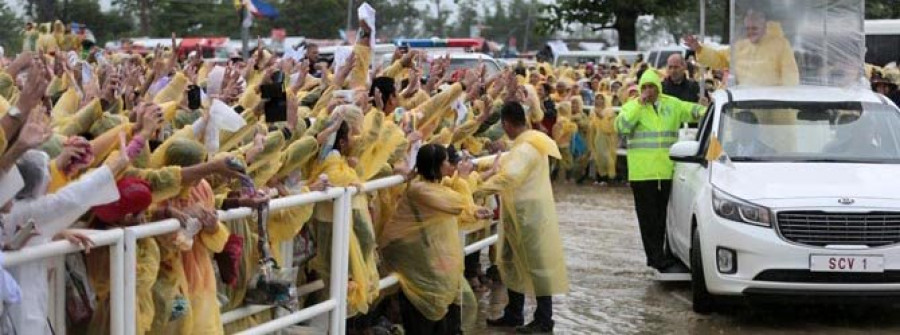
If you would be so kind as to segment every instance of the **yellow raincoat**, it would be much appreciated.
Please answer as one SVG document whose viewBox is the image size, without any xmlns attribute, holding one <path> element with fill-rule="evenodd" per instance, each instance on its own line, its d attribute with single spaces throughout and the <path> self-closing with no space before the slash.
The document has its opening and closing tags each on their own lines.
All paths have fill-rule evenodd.
<svg viewBox="0 0 900 335">
<path fill-rule="evenodd" d="M 552 132 L 553 138 L 557 145 L 562 156 L 559 162 L 559 168 L 563 171 L 569 171 L 574 165 L 573 157 L 569 149 L 572 137 L 577 131 L 578 127 L 576 123 L 572 121 L 572 105 L 567 101 L 563 101 L 557 105 L 558 114 L 557 121 L 553 127 Z"/>
<path fill-rule="evenodd" d="M 195 236 L 192 248 L 183 252 L 174 245 L 172 235 L 157 237 L 159 243 L 161 259 L 158 279 L 154 287 L 154 294 L 159 300 L 155 300 L 156 308 L 151 334 L 225 334 L 220 319 L 219 305 L 216 294 L 216 277 L 212 265 L 212 253 L 221 252 L 229 236 L 229 231 L 223 224 L 218 223 L 219 227 L 215 233 L 200 232 Z M 204 180 L 189 190 L 185 196 L 168 201 L 169 205 L 182 209 L 198 206 L 210 209 L 214 208 L 214 195 L 209 184 Z M 187 312 L 178 319 L 172 320 L 172 304 L 179 295 L 189 301 Z"/>
<path fill-rule="evenodd" d="M 463 254 L 460 250 L 461 242 L 459 238 L 459 221 L 474 221 L 475 208 L 465 187 L 461 192 L 441 184 L 417 179 L 411 183 L 405 193 L 399 200 L 397 209 L 392 220 L 385 226 L 380 243 L 385 266 L 388 270 L 396 273 L 403 293 L 422 315 L 430 320 L 437 321 L 443 318 L 448 312 L 448 308 L 459 296 L 462 285 L 466 285 L 463 279 Z M 465 182 L 456 184 L 466 186 Z"/>
<path fill-rule="evenodd" d="M 351 282 L 348 288 L 348 304 L 350 315 L 358 313 L 367 313 L 369 305 L 378 297 L 378 282 L 380 278 L 376 268 L 375 241 L 375 235 L 368 210 L 368 205 L 365 194 L 358 194 L 352 198 L 352 206 L 353 212 L 351 216 L 349 268 Z M 333 210 L 333 202 L 318 202 L 314 211 L 315 219 L 313 227 L 317 243 L 317 256 L 311 261 L 311 265 L 323 278 L 326 283 L 330 275 Z M 361 183 L 356 172 L 339 153 L 332 151 L 319 165 L 311 176 L 311 180 L 317 179 L 319 175 L 326 174 L 332 185 L 343 187 Z"/>
<path fill-rule="evenodd" d="M 553 194 L 549 176 L 549 165 L 547 157 L 561 158 L 560 153 L 553 140 L 539 131 L 529 130 L 517 136 L 509 152 L 502 157 L 500 172 L 486 181 L 474 194 L 475 198 L 493 193 L 499 193 L 502 201 L 502 226 L 498 253 L 495 261 L 505 285 L 513 291 L 538 296 L 547 296 L 566 293 L 569 288 L 566 266 L 560 238 Z M 482 169 L 491 163 L 485 162 Z"/>
<path fill-rule="evenodd" d="M 697 54 L 697 60 L 706 66 L 715 69 L 729 69 L 732 51 L 736 60 L 733 69 L 738 84 L 743 85 L 774 86 L 789 86 L 799 84 L 799 77 L 798 68 L 791 45 L 785 38 L 780 24 L 776 22 L 768 22 L 766 33 L 757 43 L 753 43 L 748 39 L 741 39 L 734 44 L 733 49 L 715 50 L 710 47 L 702 47 Z"/>
<path fill-rule="evenodd" d="M 616 178 L 616 173 L 617 149 L 619 140 L 614 125 L 616 115 L 614 111 L 610 108 L 599 109 L 595 107 L 590 116 L 590 130 L 588 138 L 591 158 L 599 175 L 611 178 Z M 599 96 L 605 99 L 605 97 Z"/>
</svg>

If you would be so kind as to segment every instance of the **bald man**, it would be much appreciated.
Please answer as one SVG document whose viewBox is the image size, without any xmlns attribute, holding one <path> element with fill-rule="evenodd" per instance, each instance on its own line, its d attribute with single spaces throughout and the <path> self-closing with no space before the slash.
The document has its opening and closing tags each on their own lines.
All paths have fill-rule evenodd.
<svg viewBox="0 0 900 335">
<path fill-rule="evenodd" d="M 687 77 L 686 72 L 686 63 L 681 54 L 676 53 L 669 56 L 667 60 L 667 75 L 662 84 L 664 94 L 678 98 L 679 100 L 693 102 L 695 103 L 699 101 L 699 86 L 697 82 Z"/>
</svg>

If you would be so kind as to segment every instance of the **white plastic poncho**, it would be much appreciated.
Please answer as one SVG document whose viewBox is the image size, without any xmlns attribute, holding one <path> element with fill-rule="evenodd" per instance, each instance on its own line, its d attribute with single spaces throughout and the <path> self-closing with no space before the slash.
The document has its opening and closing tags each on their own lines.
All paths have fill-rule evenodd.
<svg viewBox="0 0 900 335">
<path fill-rule="evenodd" d="M 25 247 L 48 243 L 54 235 L 65 229 L 92 207 L 116 201 L 120 198 L 113 173 L 108 167 L 103 166 L 88 173 L 54 193 L 16 201 L 10 212 L 2 217 L 4 236 L 12 236 L 18 226 L 25 225 L 30 219 L 34 221 L 40 234 L 31 239 Z M 22 303 L 10 306 L 10 315 L 18 334 L 52 334 L 47 321 L 48 300 L 48 292 L 47 269 L 45 263 L 39 261 L 11 268 L 10 272 L 21 285 Z M 48 160 L 44 154 L 44 159 L 39 159 L 43 167 L 48 169 Z"/>
</svg>

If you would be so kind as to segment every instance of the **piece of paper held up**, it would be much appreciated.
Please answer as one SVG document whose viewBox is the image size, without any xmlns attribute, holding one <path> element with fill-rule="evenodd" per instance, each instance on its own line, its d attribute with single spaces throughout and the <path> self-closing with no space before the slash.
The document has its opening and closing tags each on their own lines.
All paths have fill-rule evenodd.
<svg viewBox="0 0 900 335">
<path fill-rule="evenodd" d="M 376 12 L 374 8 L 367 3 L 364 2 L 363 4 L 359 6 L 357 11 L 358 17 L 368 25 L 371 29 L 370 48 L 374 49 L 376 32 L 375 24 L 376 20 Z"/>
<path fill-rule="evenodd" d="M 461 97 L 453 103 L 452 108 L 456 111 L 457 115 L 456 122 L 456 126 L 462 125 L 466 120 L 468 113 L 468 109 L 464 101 L 464 97 Z"/>
<path fill-rule="evenodd" d="M 348 46 L 341 46 L 336 49 L 334 55 L 334 69 L 335 73 L 339 72 L 343 66 L 349 65 L 347 62 L 352 52 L 352 47 Z"/>
</svg>

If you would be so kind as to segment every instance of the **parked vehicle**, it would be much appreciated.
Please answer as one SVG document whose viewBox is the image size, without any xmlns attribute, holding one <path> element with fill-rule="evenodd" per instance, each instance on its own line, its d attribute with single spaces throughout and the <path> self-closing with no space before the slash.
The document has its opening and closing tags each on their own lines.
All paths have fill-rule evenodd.
<svg viewBox="0 0 900 335">
<path fill-rule="evenodd" d="M 653 48 L 646 53 L 645 62 L 651 66 L 660 69 L 665 68 L 668 58 L 673 54 L 681 54 L 686 59 L 696 53 L 694 51 L 681 46 L 672 46 L 668 47 Z"/>
<path fill-rule="evenodd" d="M 625 61 L 629 64 L 633 64 L 641 53 L 637 51 L 567 51 L 555 55 L 554 66 L 558 66 L 566 62 L 571 65 L 583 64 L 585 63 L 592 62 L 596 64 L 603 63 L 617 63 L 621 61 Z"/>
<path fill-rule="evenodd" d="M 866 20 L 864 25 L 866 37 L 866 52 L 865 59 L 866 63 L 883 66 L 891 62 L 896 62 L 900 63 L 900 20 Z"/>
</svg>

